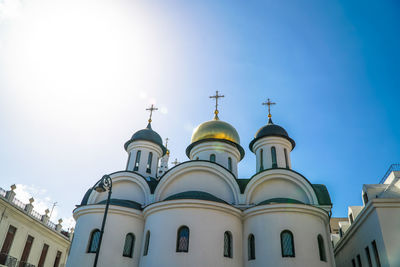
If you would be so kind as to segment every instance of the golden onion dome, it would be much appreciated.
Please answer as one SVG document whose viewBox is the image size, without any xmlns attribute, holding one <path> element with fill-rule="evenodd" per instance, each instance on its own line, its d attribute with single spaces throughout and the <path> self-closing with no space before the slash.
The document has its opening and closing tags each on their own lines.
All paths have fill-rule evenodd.
<svg viewBox="0 0 400 267">
<path fill-rule="evenodd" d="M 238 134 L 235 128 L 230 124 L 223 121 L 214 119 L 210 121 L 205 122 L 199 125 L 193 132 L 191 140 L 191 144 L 201 140 L 210 139 L 214 139 L 225 140 L 230 141 L 236 144 L 240 144 L 240 139 Z"/>
</svg>

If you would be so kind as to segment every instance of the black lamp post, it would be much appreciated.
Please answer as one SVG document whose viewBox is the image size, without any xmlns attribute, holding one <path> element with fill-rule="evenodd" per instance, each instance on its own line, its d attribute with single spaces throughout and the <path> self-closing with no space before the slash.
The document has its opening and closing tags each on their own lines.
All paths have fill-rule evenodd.
<svg viewBox="0 0 400 267">
<path fill-rule="evenodd" d="M 111 194 L 112 192 L 112 180 L 110 176 L 105 174 L 95 187 L 95 190 L 100 193 L 104 192 L 108 190 L 108 195 L 106 203 L 105 211 L 104 212 L 102 224 L 100 234 L 98 246 L 96 252 L 94 263 L 94 267 L 98 266 L 97 265 L 103 235 L 109 206 Z"/>
</svg>

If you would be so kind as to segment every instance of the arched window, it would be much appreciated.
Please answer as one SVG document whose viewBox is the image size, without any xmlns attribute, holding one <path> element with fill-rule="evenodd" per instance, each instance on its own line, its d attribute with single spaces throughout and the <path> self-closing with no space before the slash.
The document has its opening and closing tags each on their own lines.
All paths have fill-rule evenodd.
<svg viewBox="0 0 400 267">
<path fill-rule="evenodd" d="M 281 243 L 282 257 L 295 257 L 295 252 L 294 245 L 293 236 L 292 232 L 288 230 L 285 230 L 281 232 Z"/>
<path fill-rule="evenodd" d="M 134 234 L 130 233 L 129 232 L 126 236 L 125 241 L 123 252 L 123 256 L 132 258 L 133 254 L 133 253 L 135 238 Z"/>
<path fill-rule="evenodd" d="M 319 253 L 320 259 L 321 261 L 325 261 L 325 262 L 327 261 L 325 249 L 323 238 L 320 234 L 319 234 L 317 238 L 318 242 Z"/>
<path fill-rule="evenodd" d="M 233 172 L 232 171 L 232 161 L 231 157 L 228 157 L 228 167 L 229 171 Z"/>
<path fill-rule="evenodd" d="M 277 162 L 276 153 L 276 149 L 273 145 L 273 147 L 271 147 L 271 152 L 272 164 L 272 168 L 277 168 Z"/>
<path fill-rule="evenodd" d="M 289 164 L 288 159 L 287 150 L 288 149 L 284 148 L 284 152 L 285 160 L 286 168 L 290 169 L 289 168 Z"/>
<path fill-rule="evenodd" d="M 87 252 L 90 253 L 96 253 L 97 249 L 98 249 L 100 236 L 100 230 L 98 229 L 94 229 L 96 230 L 93 230 L 90 236 L 88 248 Z"/>
<path fill-rule="evenodd" d="M 260 170 L 258 171 L 263 171 L 264 170 L 263 163 L 263 149 L 261 149 L 260 152 Z"/>
<path fill-rule="evenodd" d="M 254 260 L 255 258 L 255 238 L 253 234 L 250 234 L 248 238 L 248 260 Z"/>
<path fill-rule="evenodd" d="M 216 157 L 215 154 L 211 154 L 210 156 L 210 160 L 211 162 L 215 162 L 216 161 Z"/>
<path fill-rule="evenodd" d="M 232 234 L 228 231 L 227 230 L 224 234 L 224 257 L 232 258 L 233 254 L 232 253 Z"/>
<path fill-rule="evenodd" d="M 147 168 L 146 171 L 147 173 L 151 173 L 151 166 L 152 162 L 153 154 L 151 151 L 148 156 Z"/>
<path fill-rule="evenodd" d="M 139 149 L 136 154 L 135 164 L 134 167 L 134 171 L 138 171 L 139 167 L 141 152 Z"/>
<path fill-rule="evenodd" d="M 149 246 L 150 238 L 150 231 L 147 231 L 145 239 L 145 241 L 143 255 L 144 256 L 148 255 Z"/>
<path fill-rule="evenodd" d="M 189 248 L 189 228 L 186 226 L 182 226 L 178 229 L 177 236 L 177 241 L 176 252 L 188 252 Z"/>
</svg>

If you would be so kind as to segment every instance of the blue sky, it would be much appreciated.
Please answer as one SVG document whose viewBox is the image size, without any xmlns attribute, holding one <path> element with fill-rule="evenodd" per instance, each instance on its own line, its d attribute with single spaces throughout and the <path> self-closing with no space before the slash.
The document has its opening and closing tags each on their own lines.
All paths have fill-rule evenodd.
<svg viewBox="0 0 400 267">
<path fill-rule="evenodd" d="M 9 184 L 17 183 L 49 205 L 54 201 L 58 202 L 57 216 L 67 218 L 86 190 L 104 174 L 124 169 L 127 157 L 122 145 L 136 131 L 146 126 L 147 116 L 145 108 L 154 102 L 161 110 L 153 115 L 153 128 L 164 138 L 170 138 L 171 159 L 186 160 L 185 149 L 189 144 L 192 130 L 196 125 L 212 118 L 213 102 L 207 97 L 219 89 L 226 97 L 221 100 L 220 118 L 232 124 L 239 132 L 246 155 L 239 166 L 239 178 L 251 177 L 255 170 L 255 157 L 247 147 L 257 130 L 266 123 L 266 108 L 260 105 L 267 97 L 278 103 L 272 109 L 274 122 L 284 127 L 298 144 L 292 153 L 292 167 L 313 182 L 326 184 L 334 204 L 333 216 L 346 216 L 348 205 L 360 205 L 362 184 L 377 183 L 391 164 L 400 162 L 400 110 L 398 106 L 400 82 L 400 26 L 398 1 L 124 1 L 36 1 L 7 1 L 0 4 L 0 165 L 2 172 L 1 187 L 8 189 Z"/>
</svg>

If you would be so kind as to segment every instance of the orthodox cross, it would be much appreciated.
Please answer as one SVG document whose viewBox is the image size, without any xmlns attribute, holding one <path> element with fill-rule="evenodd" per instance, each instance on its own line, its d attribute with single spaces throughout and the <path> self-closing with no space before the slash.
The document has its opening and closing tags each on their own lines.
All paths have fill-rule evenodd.
<svg viewBox="0 0 400 267">
<path fill-rule="evenodd" d="M 218 112 L 218 98 L 221 98 L 225 96 L 223 95 L 219 95 L 219 93 L 218 95 L 219 91 L 216 91 L 216 95 L 208 97 L 211 98 L 215 98 L 216 103 L 215 105 L 215 109 L 214 113 L 215 115 L 214 119 L 218 119 L 216 120 L 220 119 L 218 117 L 219 110 Z"/>
<path fill-rule="evenodd" d="M 261 104 L 263 105 L 267 105 L 268 107 L 268 118 L 271 118 L 272 117 L 270 111 L 270 109 L 271 105 L 275 105 L 276 103 L 270 101 L 269 97 L 267 100 L 268 101 Z"/>
<path fill-rule="evenodd" d="M 150 116 L 148 122 L 151 123 L 152 121 L 152 115 L 153 111 L 159 110 L 158 109 L 157 107 L 156 109 L 152 103 L 151 107 L 146 109 L 146 110 L 150 111 Z"/>
<path fill-rule="evenodd" d="M 176 161 L 170 162 L 175 165 L 175 166 L 179 164 L 180 162 L 177 161 L 177 157 L 175 160 Z"/>
<path fill-rule="evenodd" d="M 165 140 L 165 147 L 167 148 L 168 147 L 168 143 L 169 139 L 168 136 Z"/>
</svg>

